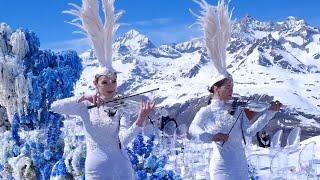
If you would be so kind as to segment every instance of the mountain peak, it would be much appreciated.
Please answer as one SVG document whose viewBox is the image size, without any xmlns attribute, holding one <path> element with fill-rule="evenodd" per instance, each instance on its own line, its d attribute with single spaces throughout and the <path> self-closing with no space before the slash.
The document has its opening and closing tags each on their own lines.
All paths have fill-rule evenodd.
<svg viewBox="0 0 320 180">
<path fill-rule="evenodd" d="M 142 34 L 138 31 L 134 29 L 132 29 L 122 35 L 121 37 L 116 40 L 116 41 L 121 40 L 135 40 L 133 39 L 137 40 L 142 41 L 140 40 L 145 41 L 149 41 L 148 37 Z"/>
<path fill-rule="evenodd" d="M 114 44 L 115 49 L 116 49 L 121 52 L 118 53 L 126 53 L 130 52 L 133 53 L 138 54 L 142 53 L 148 49 L 153 48 L 155 48 L 155 45 L 149 40 L 150 39 L 136 30 L 132 29 L 131 29 L 116 40 Z"/>
<path fill-rule="evenodd" d="M 247 14 L 241 19 L 241 23 L 249 23 L 255 20 L 251 15 Z"/>
<path fill-rule="evenodd" d="M 301 19 L 298 18 L 293 16 L 289 16 L 285 19 L 288 20 L 300 21 Z"/>
<path fill-rule="evenodd" d="M 141 33 L 134 29 L 133 29 L 129 30 L 129 31 L 125 33 L 125 35 L 135 37 L 133 36 L 143 35 Z"/>
<path fill-rule="evenodd" d="M 293 27 L 300 26 L 306 26 L 306 22 L 304 20 L 297 17 L 291 16 L 290 16 L 285 19 L 285 23 L 286 23 Z"/>
</svg>

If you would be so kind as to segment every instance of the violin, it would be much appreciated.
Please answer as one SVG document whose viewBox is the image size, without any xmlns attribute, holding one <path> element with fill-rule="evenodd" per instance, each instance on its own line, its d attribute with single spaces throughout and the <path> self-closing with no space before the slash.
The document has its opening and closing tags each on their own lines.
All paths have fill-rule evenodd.
<svg viewBox="0 0 320 180">
<path fill-rule="evenodd" d="M 125 109 L 130 111 L 128 112 L 138 112 L 140 108 L 140 102 L 137 102 L 142 98 L 137 99 L 137 97 L 135 100 L 135 97 L 143 95 L 143 94 L 159 90 L 159 88 L 155 88 L 157 89 L 154 89 L 139 93 L 131 95 L 128 95 L 118 96 L 110 100 L 106 101 L 102 103 L 104 111 L 108 114 L 109 117 L 113 117 L 119 109 Z M 98 106 L 96 105 L 92 105 L 87 107 L 89 109 L 91 109 Z"/>
<path fill-rule="evenodd" d="M 154 89 L 143 92 L 131 95 L 126 95 L 117 97 L 107 101 L 103 102 L 102 106 L 103 105 L 109 104 L 110 107 L 115 106 L 117 107 L 118 106 L 126 104 L 126 103 L 123 102 L 131 102 L 126 99 L 130 98 L 135 97 L 143 94 L 159 90 L 159 88 L 155 88 L 157 89 Z M 97 107 L 97 105 L 91 105 L 86 108 L 91 109 Z"/>
<path fill-rule="evenodd" d="M 272 103 L 281 103 L 278 101 L 273 101 L 267 102 L 269 101 L 264 101 L 260 100 L 260 98 L 256 99 L 258 98 L 255 99 L 251 97 L 240 97 L 234 96 L 231 101 L 232 102 L 228 102 L 231 103 L 232 110 L 230 111 L 234 111 L 239 107 L 243 109 L 247 109 L 254 112 L 262 112 L 266 111 L 270 107 Z"/>
<path fill-rule="evenodd" d="M 125 100 L 121 100 L 105 104 L 104 107 L 104 111 L 107 112 L 109 117 L 113 117 L 119 109 L 123 109 L 130 110 L 129 112 L 137 112 L 139 109 L 140 102 L 139 102 L 132 100 L 127 99 Z"/>
<path fill-rule="evenodd" d="M 249 109 L 251 111 L 258 112 L 262 112 L 266 110 L 270 107 L 272 103 L 279 103 L 282 107 L 282 104 L 278 101 L 270 101 L 272 102 L 263 101 L 259 100 L 264 96 L 260 96 L 259 98 L 255 98 L 247 97 L 249 98 L 243 97 L 241 97 L 241 99 L 238 97 L 233 97 L 233 100 L 231 106 L 232 106 L 230 114 L 234 115 L 235 112 L 238 107 L 242 108 L 241 109 L 241 111 L 238 116 L 237 116 L 235 121 L 230 129 L 228 133 L 229 136 L 231 132 L 235 125 L 239 119 L 241 114 L 242 114 L 245 109 Z M 244 136 L 243 137 L 244 143 L 246 144 Z M 224 142 L 223 141 L 222 146 L 226 143 Z M 270 97 L 269 99 L 271 99 Z"/>
</svg>

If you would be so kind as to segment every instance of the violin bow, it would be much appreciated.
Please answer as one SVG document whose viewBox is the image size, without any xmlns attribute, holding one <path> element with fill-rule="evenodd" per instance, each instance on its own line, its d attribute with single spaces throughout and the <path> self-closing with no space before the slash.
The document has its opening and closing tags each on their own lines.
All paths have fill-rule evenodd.
<svg viewBox="0 0 320 180">
<path fill-rule="evenodd" d="M 137 96 L 143 94 L 150 92 L 156 91 L 160 89 L 158 88 L 157 88 L 143 92 L 131 95 L 125 96 L 120 97 L 116 98 L 103 102 L 103 104 L 107 104 L 113 102 L 114 102 L 125 99 Z M 97 107 L 97 105 L 92 105 L 90 106 L 89 106 L 86 108 L 91 109 Z"/>
</svg>

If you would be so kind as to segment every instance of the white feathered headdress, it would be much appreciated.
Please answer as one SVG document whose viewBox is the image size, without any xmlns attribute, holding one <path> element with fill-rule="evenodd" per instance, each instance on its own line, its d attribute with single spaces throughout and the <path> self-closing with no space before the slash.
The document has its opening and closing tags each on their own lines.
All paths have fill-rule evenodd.
<svg viewBox="0 0 320 180">
<path fill-rule="evenodd" d="M 229 15 L 228 8 L 226 4 L 225 6 L 224 0 L 220 0 L 217 6 L 213 6 L 209 4 L 204 0 L 192 0 L 201 6 L 201 12 L 199 16 L 197 16 L 198 20 L 198 23 L 201 27 L 204 34 L 204 39 L 207 51 L 213 63 L 214 67 L 214 72 L 212 77 L 210 77 L 209 87 L 210 87 L 217 82 L 225 78 L 232 79 L 231 75 L 227 72 L 226 63 L 226 49 L 230 38 L 231 30 L 231 15 Z"/>
<path fill-rule="evenodd" d="M 100 71 L 97 73 L 100 75 L 110 75 L 116 73 L 116 72 L 112 66 L 112 48 L 113 38 L 115 33 L 119 26 L 120 25 L 116 23 L 123 13 L 123 11 L 116 13 L 115 12 L 114 4 L 115 0 L 102 0 L 103 10 L 105 16 L 104 21 L 100 18 L 99 13 L 99 4 L 98 0 L 82 0 L 82 7 L 79 7 L 78 5 L 70 3 L 75 9 L 68 10 L 62 12 L 76 16 L 76 19 L 68 23 L 76 26 L 80 28 L 89 39 L 94 50 L 95 54 L 99 61 L 101 66 Z"/>
</svg>

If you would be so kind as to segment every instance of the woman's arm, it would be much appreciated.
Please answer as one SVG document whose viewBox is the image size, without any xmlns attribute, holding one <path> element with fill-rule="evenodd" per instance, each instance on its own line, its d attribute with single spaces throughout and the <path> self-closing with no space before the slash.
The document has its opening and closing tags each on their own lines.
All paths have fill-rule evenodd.
<svg viewBox="0 0 320 180">
<path fill-rule="evenodd" d="M 87 106 L 82 102 L 79 102 L 80 99 L 81 101 L 81 97 L 70 97 L 72 98 L 68 98 L 56 101 L 52 103 L 51 107 L 51 111 L 55 112 L 60 114 L 71 115 L 81 116 L 83 112 L 89 111 L 87 110 Z"/>
<path fill-rule="evenodd" d="M 137 134 L 141 132 L 145 123 L 145 121 L 148 117 L 150 113 L 154 110 L 155 104 L 156 103 L 152 103 L 148 102 L 147 103 L 141 102 L 140 104 L 140 108 L 137 119 L 133 124 L 132 126 L 131 124 L 130 117 L 124 113 L 122 113 L 122 117 L 120 118 L 119 137 L 121 143 L 125 146 L 127 146 L 130 141 L 137 136 Z"/>
<path fill-rule="evenodd" d="M 268 110 L 264 113 L 252 124 L 251 125 L 244 112 L 243 115 L 246 118 L 242 118 L 242 129 L 245 135 L 251 137 L 253 136 L 264 127 L 268 124 L 268 123 L 280 109 L 282 105 L 279 101 L 278 101 L 271 103 L 271 104 Z"/>
<path fill-rule="evenodd" d="M 243 131 L 246 136 L 253 137 L 257 132 L 262 130 L 269 122 L 274 116 L 276 113 L 276 111 L 271 111 L 269 110 L 264 113 L 252 124 L 250 122 L 246 116 L 247 115 L 243 114 L 242 123 L 242 127 Z"/>
<path fill-rule="evenodd" d="M 214 128 L 212 128 L 214 125 L 214 117 L 213 112 L 209 113 L 206 112 L 205 108 L 201 108 L 197 114 L 196 115 L 189 128 L 189 133 L 194 137 L 205 143 L 210 143 L 213 141 L 227 141 L 228 139 L 228 135 L 221 133 L 215 131 Z"/>
<path fill-rule="evenodd" d="M 124 113 L 123 112 L 120 118 L 119 134 L 119 138 L 122 145 L 127 146 L 131 141 L 133 139 L 141 132 L 142 132 L 143 127 L 142 126 L 138 126 L 136 122 L 132 123 L 128 114 Z"/>
</svg>

